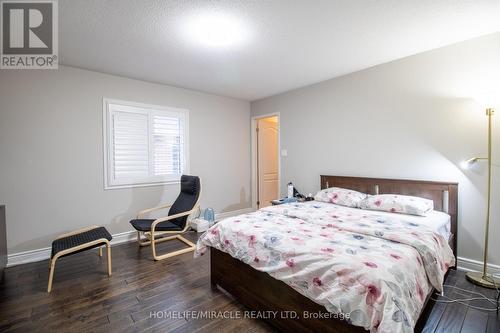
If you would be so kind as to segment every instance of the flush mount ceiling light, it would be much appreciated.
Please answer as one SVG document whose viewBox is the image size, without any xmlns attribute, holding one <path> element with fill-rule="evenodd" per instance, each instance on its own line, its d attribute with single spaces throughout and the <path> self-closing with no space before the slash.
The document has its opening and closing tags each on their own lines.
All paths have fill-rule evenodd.
<svg viewBox="0 0 500 333">
<path fill-rule="evenodd" d="M 235 47 L 244 44 L 248 38 L 248 31 L 242 22 L 236 18 L 226 14 L 218 13 L 211 13 L 209 14 L 200 14 L 188 19 L 184 28 L 187 33 L 187 36 L 192 42 L 213 48 L 222 48 Z"/>
</svg>

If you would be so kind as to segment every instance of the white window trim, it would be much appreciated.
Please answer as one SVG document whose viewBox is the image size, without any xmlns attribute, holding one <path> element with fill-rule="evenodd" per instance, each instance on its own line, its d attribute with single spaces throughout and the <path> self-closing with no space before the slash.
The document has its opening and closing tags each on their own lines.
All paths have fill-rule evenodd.
<svg viewBox="0 0 500 333">
<path fill-rule="evenodd" d="M 159 186 L 169 184 L 180 184 L 180 179 L 173 180 L 164 178 L 154 182 L 148 181 L 141 183 L 134 182 L 133 184 L 112 184 L 109 177 L 110 172 L 109 168 L 112 164 L 112 152 L 109 145 L 111 141 L 110 134 L 108 130 L 108 126 L 110 123 L 110 115 L 109 104 L 118 104 L 126 106 L 162 111 L 180 113 L 184 113 L 184 159 L 185 163 L 183 173 L 188 174 L 190 169 L 189 150 L 189 110 L 180 108 L 171 107 L 156 105 L 146 104 L 109 98 L 103 98 L 103 150 L 104 172 L 104 189 L 106 190 L 138 187 Z"/>
</svg>

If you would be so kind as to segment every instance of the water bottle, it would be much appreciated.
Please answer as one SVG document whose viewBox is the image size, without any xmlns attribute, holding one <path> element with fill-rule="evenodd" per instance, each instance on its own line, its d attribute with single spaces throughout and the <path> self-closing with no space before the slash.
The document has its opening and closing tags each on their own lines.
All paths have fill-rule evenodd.
<svg viewBox="0 0 500 333">
<path fill-rule="evenodd" d="M 293 189 L 294 189 L 292 182 L 289 182 L 287 188 L 287 197 L 289 198 L 293 198 L 293 191 L 294 193 Z"/>
<path fill-rule="evenodd" d="M 211 208 L 206 208 L 204 212 L 204 219 L 208 221 L 210 223 L 214 222 L 214 216 L 215 218 L 214 210 Z"/>
</svg>

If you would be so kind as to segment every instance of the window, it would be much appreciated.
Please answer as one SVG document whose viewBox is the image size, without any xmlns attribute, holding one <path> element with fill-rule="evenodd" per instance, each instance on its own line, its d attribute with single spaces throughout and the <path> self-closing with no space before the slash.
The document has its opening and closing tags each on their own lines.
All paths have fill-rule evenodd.
<svg viewBox="0 0 500 333">
<path fill-rule="evenodd" d="M 105 189 L 125 187 L 157 185 L 168 183 L 179 182 L 182 174 L 188 172 L 188 110 L 120 101 L 108 99 L 104 99 L 103 107 L 104 117 L 105 184 Z"/>
</svg>

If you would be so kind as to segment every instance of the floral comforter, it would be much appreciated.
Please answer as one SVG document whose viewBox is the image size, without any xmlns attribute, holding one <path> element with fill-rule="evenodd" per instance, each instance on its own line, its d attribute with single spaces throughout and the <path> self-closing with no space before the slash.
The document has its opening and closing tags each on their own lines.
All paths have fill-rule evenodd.
<svg viewBox="0 0 500 333">
<path fill-rule="evenodd" d="M 361 326 L 374 332 L 412 332 L 424 304 L 426 297 L 433 287 L 441 292 L 445 273 L 455 260 L 447 241 L 443 237 L 424 226 L 405 220 L 403 214 L 388 218 L 366 210 L 347 208 L 333 204 L 313 201 L 268 207 L 255 212 L 225 219 L 212 227 L 199 239 L 195 256 L 203 255 L 209 246 L 227 253 L 260 271 L 266 272 L 275 278 L 284 282 L 303 295 L 324 306 L 329 312 L 346 314 L 353 325 Z"/>
</svg>

